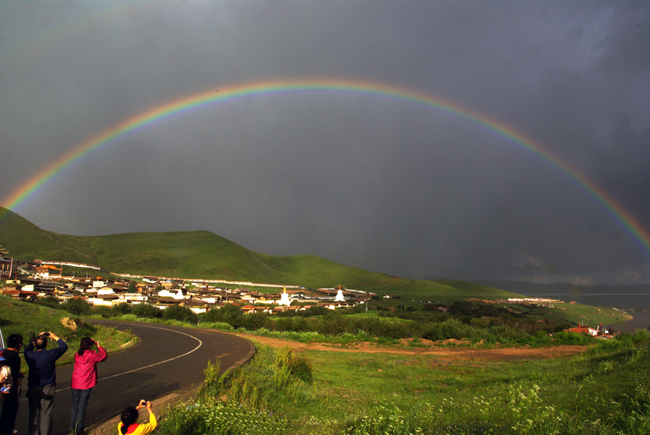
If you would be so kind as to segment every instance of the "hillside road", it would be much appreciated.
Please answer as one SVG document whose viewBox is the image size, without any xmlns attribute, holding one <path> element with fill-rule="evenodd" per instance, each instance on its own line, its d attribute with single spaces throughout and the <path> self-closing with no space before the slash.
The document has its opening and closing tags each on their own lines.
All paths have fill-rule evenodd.
<svg viewBox="0 0 650 435">
<path fill-rule="evenodd" d="M 93 320 L 89 323 L 114 327 L 121 330 L 131 330 L 139 339 L 138 344 L 131 348 L 109 355 L 107 360 L 98 364 L 99 382 L 92 392 L 86 414 L 86 429 L 121 413 L 125 406 L 137 404 L 140 399 L 154 400 L 172 392 L 199 385 L 204 379 L 204 371 L 209 361 L 220 360 L 221 371 L 245 362 L 254 354 L 254 347 L 251 342 L 236 336 L 212 330 L 193 329 L 146 323 Z M 70 387 L 73 365 L 57 368 L 57 387 L 54 402 L 54 422 L 53 435 L 66 435 L 70 433 L 69 426 L 72 397 Z M 25 379 L 16 426 L 19 435 L 27 435 L 28 419 L 27 385 Z M 67 352 L 75 352 L 79 349 L 69 348 Z"/>
</svg>

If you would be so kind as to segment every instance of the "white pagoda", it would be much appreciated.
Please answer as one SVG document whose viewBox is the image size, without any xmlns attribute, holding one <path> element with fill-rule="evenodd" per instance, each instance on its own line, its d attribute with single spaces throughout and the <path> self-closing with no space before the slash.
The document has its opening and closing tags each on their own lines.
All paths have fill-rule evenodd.
<svg viewBox="0 0 650 435">
<path fill-rule="evenodd" d="M 283 293 L 281 294 L 281 298 L 278 302 L 279 306 L 280 305 L 290 306 L 291 302 L 289 295 L 286 291 L 286 287 L 285 285 Z"/>
<path fill-rule="evenodd" d="M 342 287 L 340 284 L 338 289 L 337 294 L 334 300 L 334 302 L 345 302 L 345 299 L 343 293 Z"/>
</svg>

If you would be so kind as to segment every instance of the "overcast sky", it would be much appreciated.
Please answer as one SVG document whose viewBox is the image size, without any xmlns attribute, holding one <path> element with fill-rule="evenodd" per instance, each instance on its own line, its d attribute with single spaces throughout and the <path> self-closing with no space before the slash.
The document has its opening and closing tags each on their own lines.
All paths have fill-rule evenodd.
<svg viewBox="0 0 650 435">
<path fill-rule="evenodd" d="M 569 164 L 610 195 L 647 229 L 650 223 L 650 1 L 383 1 L 379 0 L 209 1 L 0 1 L 0 202 L 62 155 L 102 131 L 161 104 L 204 91 L 269 80 L 340 79 L 375 82 L 445 99 L 495 120 L 527 136 Z M 404 101 L 345 94 L 308 92 L 251 97 L 176 116 L 115 140 L 71 165 L 13 210 L 42 228 L 66 234 L 97 235 L 141 231 L 208 230 L 255 251 L 275 255 L 313 254 L 348 265 L 410 278 L 437 276 L 459 279 L 515 279 L 586 284 L 650 282 L 650 254 L 607 209 L 557 167 L 469 120 Z"/>
</svg>

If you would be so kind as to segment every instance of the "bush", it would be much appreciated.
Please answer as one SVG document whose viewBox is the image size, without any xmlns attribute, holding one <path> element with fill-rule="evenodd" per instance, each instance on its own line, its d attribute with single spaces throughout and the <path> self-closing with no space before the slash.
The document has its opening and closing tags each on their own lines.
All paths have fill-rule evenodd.
<svg viewBox="0 0 650 435">
<path fill-rule="evenodd" d="M 310 362 L 306 358 L 301 355 L 295 353 L 288 347 L 278 351 L 275 361 L 275 365 L 279 370 L 280 374 L 284 372 L 305 382 L 311 383 L 313 380 L 312 367 Z"/>
<path fill-rule="evenodd" d="M 103 306 L 97 306 L 92 308 L 92 314 L 99 315 L 103 317 L 104 318 L 110 318 L 114 316 L 114 312 L 112 311 L 111 307 Z"/>
<path fill-rule="evenodd" d="M 334 313 L 320 318 L 315 322 L 316 331 L 324 335 L 337 336 L 347 332 L 354 332 L 350 326 L 349 318 L 338 313 Z"/>
<path fill-rule="evenodd" d="M 553 340 L 556 344 L 579 345 L 586 345 L 594 340 L 591 336 L 574 332 L 561 331 L 553 335 Z"/>
<path fill-rule="evenodd" d="M 131 314 L 132 310 L 131 305 L 127 303 L 121 303 L 112 306 L 111 309 L 115 316 L 118 316 L 126 314 Z"/>
<path fill-rule="evenodd" d="M 69 313 L 81 316 L 89 315 L 91 311 L 92 307 L 85 301 L 81 299 L 69 299 L 61 305 L 61 309 L 62 308 L 69 312 Z"/>
<path fill-rule="evenodd" d="M 326 315 L 332 312 L 328 309 L 323 307 L 317 306 L 313 306 L 308 309 L 303 311 L 298 311 L 297 314 L 302 317 L 308 317 L 322 315 Z"/>
<path fill-rule="evenodd" d="M 150 304 L 137 304 L 132 306 L 131 312 L 135 315 L 141 318 L 163 318 L 163 311 L 160 309 Z"/>
<path fill-rule="evenodd" d="M 244 323 L 244 314 L 238 306 L 230 304 L 226 304 L 220 308 L 213 308 L 201 316 L 201 322 L 223 322 L 227 323 L 236 329 L 242 327 Z"/>
<path fill-rule="evenodd" d="M 34 302 L 35 304 L 48 307 L 51 308 L 57 309 L 61 309 L 62 307 L 60 305 L 60 300 L 52 296 L 48 296 L 45 298 L 37 298 Z"/>
<path fill-rule="evenodd" d="M 197 314 L 193 312 L 187 307 L 182 306 L 178 305 L 173 305 L 166 308 L 163 312 L 163 320 L 176 320 L 193 324 L 197 324 L 199 319 Z"/>
<path fill-rule="evenodd" d="M 255 330 L 267 327 L 271 321 L 267 313 L 251 313 L 243 316 L 243 327 L 250 331 Z"/>
</svg>

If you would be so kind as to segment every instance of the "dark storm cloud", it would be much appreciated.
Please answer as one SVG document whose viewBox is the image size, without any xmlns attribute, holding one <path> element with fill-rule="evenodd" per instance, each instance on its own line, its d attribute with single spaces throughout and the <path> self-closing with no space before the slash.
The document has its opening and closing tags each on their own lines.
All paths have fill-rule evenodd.
<svg viewBox="0 0 650 435">
<path fill-rule="evenodd" d="M 263 80 L 326 77 L 376 81 L 448 99 L 512 127 L 535 140 L 604 189 L 648 228 L 650 215 L 646 192 L 650 189 L 649 58 L 650 6 L 640 2 L 491 2 L 451 1 L 393 2 L 361 1 L 241 2 L 140 2 L 81 3 L 17 2 L 0 5 L 0 129 L 2 198 L 7 196 L 53 160 L 99 132 L 160 104 L 210 89 Z M 132 133 L 84 157 L 46 185 L 16 211 L 44 228 L 68 234 L 100 234 L 135 231 L 209 230 L 259 252 L 271 254 L 315 254 L 349 265 L 410 277 L 442 275 L 454 278 L 515 278 L 536 280 L 584 282 L 650 280 L 648 255 L 603 206 L 557 167 L 470 121 L 409 103 L 347 95 L 297 94 L 249 98 L 188 113 Z"/>
</svg>

